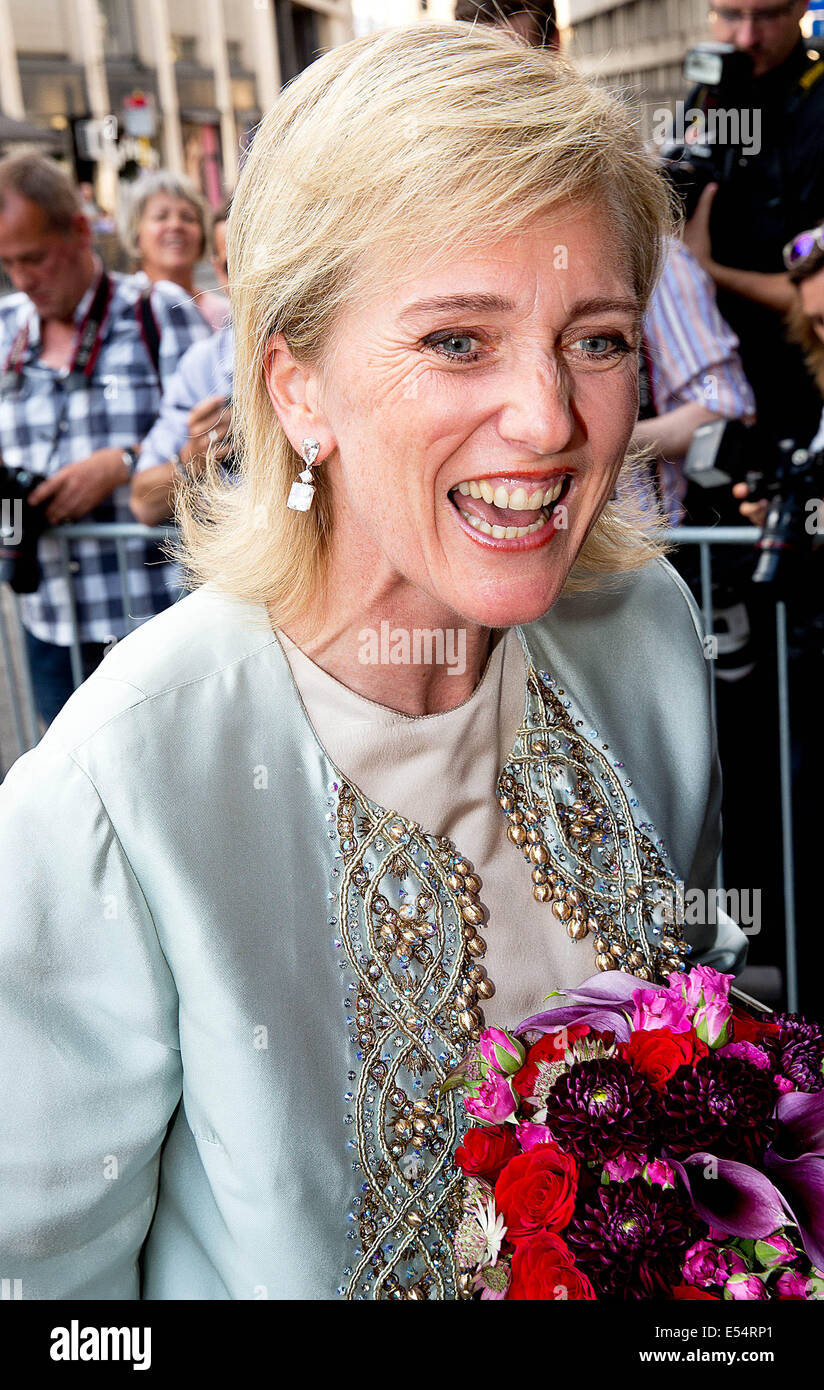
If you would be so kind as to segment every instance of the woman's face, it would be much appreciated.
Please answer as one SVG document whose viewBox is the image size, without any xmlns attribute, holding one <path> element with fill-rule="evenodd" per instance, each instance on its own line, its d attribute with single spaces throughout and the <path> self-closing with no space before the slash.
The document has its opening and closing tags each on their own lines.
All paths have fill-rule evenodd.
<svg viewBox="0 0 824 1390">
<path fill-rule="evenodd" d="M 188 275 L 200 255 L 202 235 L 197 209 L 185 199 L 159 191 L 147 200 L 138 227 L 138 245 L 141 255 L 141 266 L 151 278 L 175 280 L 179 274 Z"/>
<path fill-rule="evenodd" d="M 502 627 L 542 616 L 557 599 L 585 539 L 611 494 L 636 420 L 639 309 L 614 225 L 598 213 L 575 211 L 563 219 L 543 220 L 512 238 L 402 281 L 339 323 L 318 391 L 337 449 L 326 462 L 334 493 L 333 575 L 356 592 L 392 594 L 392 600 L 431 601 L 483 626 Z"/>
<path fill-rule="evenodd" d="M 798 287 L 803 311 L 819 339 L 824 343 L 824 268 L 816 274 L 801 282 Z"/>
</svg>

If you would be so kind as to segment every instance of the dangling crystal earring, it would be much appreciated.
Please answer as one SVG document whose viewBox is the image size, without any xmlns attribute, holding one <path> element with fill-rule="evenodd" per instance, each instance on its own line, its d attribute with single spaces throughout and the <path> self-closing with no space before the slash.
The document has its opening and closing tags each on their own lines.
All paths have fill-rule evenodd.
<svg viewBox="0 0 824 1390">
<path fill-rule="evenodd" d="M 288 499 L 286 504 L 288 508 L 299 511 L 308 511 L 311 507 L 314 495 L 313 476 L 311 470 L 319 451 L 319 444 L 317 440 L 307 438 L 302 441 L 302 457 L 307 466 L 299 475 L 299 480 L 292 483 Z"/>
</svg>

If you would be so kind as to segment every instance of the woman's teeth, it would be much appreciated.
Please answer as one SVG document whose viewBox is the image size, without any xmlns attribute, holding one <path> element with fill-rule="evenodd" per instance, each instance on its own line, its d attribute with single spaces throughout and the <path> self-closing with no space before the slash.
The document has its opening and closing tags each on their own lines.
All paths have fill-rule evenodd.
<svg viewBox="0 0 824 1390">
<path fill-rule="evenodd" d="M 523 486 L 519 486 L 510 493 L 501 484 L 494 488 L 486 480 L 461 482 L 456 489 L 463 495 L 481 499 L 501 509 L 516 510 L 537 510 L 555 502 L 564 487 L 565 475 L 549 488 L 538 488 L 529 495 Z M 527 529 L 538 529 L 534 527 Z"/>
<path fill-rule="evenodd" d="M 547 514 L 542 511 L 541 515 L 537 521 L 526 527 L 491 525 L 487 522 L 460 509 L 462 516 L 474 529 L 498 539 L 510 539 L 524 536 L 537 531 L 543 527 L 549 519 Z"/>
</svg>

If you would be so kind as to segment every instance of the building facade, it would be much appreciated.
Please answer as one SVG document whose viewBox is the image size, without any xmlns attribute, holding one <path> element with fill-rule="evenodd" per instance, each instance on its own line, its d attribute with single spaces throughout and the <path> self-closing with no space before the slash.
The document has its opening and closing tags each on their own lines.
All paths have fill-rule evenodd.
<svg viewBox="0 0 824 1390">
<path fill-rule="evenodd" d="M 675 102 L 686 95 L 686 85 L 682 72 L 684 56 L 691 46 L 707 39 L 707 0 L 616 0 L 562 0 L 558 7 L 564 50 L 584 71 L 596 76 L 622 95 L 638 109 L 646 135 L 651 134 L 655 111 L 664 108 L 673 109 Z"/>
<path fill-rule="evenodd" d="M 450 22 L 454 17 L 455 0 L 352 0 L 355 31 L 359 35 L 398 25 L 432 22 Z"/>
<path fill-rule="evenodd" d="M 250 132 L 274 101 L 282 85 L 323 52 L 353 36 L 351 0 L 249 0 L 241 5 L 228 0 L 0 0 L 0 106 L 3 114 L 54 131 L 56 145 L 79 178 L 93 182 L 99 199 L 107 208 L 116 206 L 119 180 L 157 163 L 192 176 L 214 206 L 234 184 Z"/>
</svg>

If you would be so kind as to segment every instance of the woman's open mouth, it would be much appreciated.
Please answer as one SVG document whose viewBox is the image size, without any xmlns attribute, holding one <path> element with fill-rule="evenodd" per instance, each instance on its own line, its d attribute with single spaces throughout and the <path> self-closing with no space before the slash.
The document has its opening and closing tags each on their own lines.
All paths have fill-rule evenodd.
<svg viewBox="0 0 824 1390">
<path fill-rule="evenodd" d="M 545 542 L 567 523 L 564 502 L 569 490 L 572 475 L 564 472 L 542 480 L 495 477 L 466 480 L 456 485 L 449 493 L 450 500 L 458 513 L 464 529 L 477 540 L 511 543 L 508 548 L 525 549 Z"/>
</svg>

